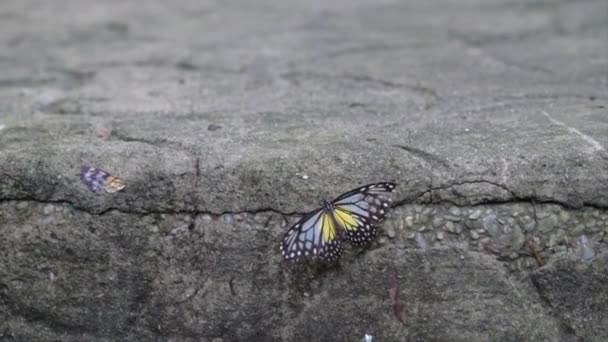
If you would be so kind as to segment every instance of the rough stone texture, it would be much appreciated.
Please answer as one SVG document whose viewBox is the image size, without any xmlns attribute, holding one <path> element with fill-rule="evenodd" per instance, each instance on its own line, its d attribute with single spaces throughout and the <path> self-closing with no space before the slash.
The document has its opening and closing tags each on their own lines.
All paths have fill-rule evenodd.
<svg viewBox="0 0 608 342">
<path fill-rule="evenodd" d="M 597 257 L 589 264 L 582 264 L 580 260 L 566 257 L 557 259 L 546 267 L 541 269 L 533 274 L 532 279 L 539 290 L 540 295 L 550 304 L 556 314 L 561 317 L 571 331 L 575 331 L 580 338 L 586 341 L 605 341 L 608 334 L 608 317 L 606 313 L 606 304 L 608 300 L 608 292 L 605 287 L 608 282 L 608 259 L 605 254 Z"/>
<path fill-rule="evenodd" d="M 554 340 L 567 335 L 529 283 L 513 281 L 494 258 L 465 250 L 437 248 L 429 252 L 385 246 L 363 254 L 348 254 L 342 267 L 325 269 L 282 264 L 274 242 L 281 232 L 281 215 L 272 214 L 225 216 L 218 220 L 205 215 L 146 215 L 141 217 L 112 211 L 102 215 L 92 215 L 64 206 L 41 220 L 44 205 L 34 204 L 5 224 L 0 247 L 4 267 L 0 272 L 2 305 L 8 309 L 3 326 L 5 335 L 20 341 L 47 340 L 77 341 L 99 339 L 147 340 L 175 338 L 241 340 L 354 341 L 368 332 L 380 340 L 513 340 Z M 397 276 L 401 299 L 406 308 L 406 327 L 397 321 L 388 302 L 388 290 L 391 276 Z M 11 209 L 4 205 L 2 213 Z"/>
<path fill-rule="evenodd" d="M 68 0 L 52 1 L 4 0 L 0 12 L 0 341 L 106 341 L 359 340 L 368 332 L 380 340 L 540 341 L 607 340 L 605 294 L 601 287 L 608 229 L 608 3 L 601 0 L 563 1 L 477 0 L 455 1 L 186 1 L 169 2 Z M 340 268 L 288 267 L 281 263 L 277 245 L 288 223 L 320 202 L 362 183 L 397 180 L 396 209 L 377 242 L 365 253 L 349 252 Z M 116 194 L 91 194 L 79 181 L 77 173 L 82 164 L 103 168 L 125 179 L 128 187 Z M 388 303 L 389 277 L 397 273 L 408 318 L 404 327 L 396 320 Z M 582 236 L 597 255 L 587 267 L 581 262 Z M 577 285 L 590 288 L 586 295 L 573 298 Z"/>
</svg>

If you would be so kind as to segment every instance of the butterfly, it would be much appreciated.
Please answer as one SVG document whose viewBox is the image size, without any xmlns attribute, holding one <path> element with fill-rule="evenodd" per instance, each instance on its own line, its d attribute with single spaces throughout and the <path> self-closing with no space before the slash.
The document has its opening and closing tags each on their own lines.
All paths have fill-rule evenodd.
<svg viewBox="0 0 608 342">
<path fill-rule="evenodd" d="M 342 240 L 346 240 L 355 246 L 363 246 L 368 244 L 376 237 L 378 224 L 383 221 L 391 207 L 391 195 L 397 184 L 390 182 L 383 182 L 362 186 L 341 195 L 331 202 L 323 200 L 323 206 L 307 214 L 287 231 L 282 240 L 280 247 L 283 258 L 288 261 L 306 258 L 318 258 L 327 263 L 338 261 L 343 251 Z"/>
<path fill-rule="evenodd" d="M 120 178 L 116 177 L 105 171 L 93 167 L 81 166 L 80 177 L 81 181 L 85 184 L 90 191 L 94 192 L 98 192 L 102 189 L 109 193 L 113 193 L 124 189 L 125 185 L 124 181 Z"/>
</svg>

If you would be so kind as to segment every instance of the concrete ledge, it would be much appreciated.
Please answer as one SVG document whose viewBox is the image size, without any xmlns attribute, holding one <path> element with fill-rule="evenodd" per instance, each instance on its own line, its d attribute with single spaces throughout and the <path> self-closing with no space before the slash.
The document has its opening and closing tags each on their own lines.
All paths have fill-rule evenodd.
<svg viewBox="0 0 608 342">
<path fill-rule="evenodd" d="M 368 332 L 378 340 L 554 341 L 607 340 L 602 272 L 608 229 L 608 92 L 606 43 L 606 1 L 546 2 L 497 1 L 334 1 L 322 4 L 305 1 L 175 2 L 164 4 L 138 0 L 126 2 L 5 0 L 0 11 L 0 295 L 0 340 L 39 341 L 222 341 L 251 340 L 358 341 Z M 388 180 L 399 182 L 394 211 L 369 250 L 349 250 L 340 267 L 328 270 L 310 266 L 288 267 L 280 260 L 277 242 L 299 215 L 360 184 Z M 101 168 L 126 180 L 126 189 L 114 194 L 89 192 L 77 176 L 82 164 Z M 405 326 L 394 317 L 387 293 L 391 276 L 397 275 L 407 319 Z M 577 287 L 587 289 L 584 297 L 571 298 Z"/>
</svg>

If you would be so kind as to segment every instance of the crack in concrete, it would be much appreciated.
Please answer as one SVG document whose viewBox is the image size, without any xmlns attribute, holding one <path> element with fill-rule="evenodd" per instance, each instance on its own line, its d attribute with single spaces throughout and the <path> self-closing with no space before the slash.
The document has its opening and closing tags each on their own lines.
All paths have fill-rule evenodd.
<svg viewBox="0 0 608 342">
<path fill-rule="evenodd" d="M 502 189 L 508 192 L 514 199 L 518 198 L 515 193 L 502 184 L 486 180 L 475 180 L 473 181 L 465 181 L 453 183 L 444 186 L 430 187 L 426 190 L 416 196 L 416 199 L 419 199 L 423 197 L 428 194 L 432 197 L 432 192 L 440 190 L 448 190 L 457 186 L 477 184 L 488 184 Z M 479 205 L 488 204 L 484 202 L 474 205 Z M 449 201 L 443 200 L 450 203 L 455 205 L 457 205 Z"/>
<path fill-rule="evenodd" d="M 97 211 L 78 205 L 68 200 L 47 200 L 32 198 L 27 198 L 8 198 L 0 199 L 0 204 L 3 203 L 12 201 L 25 202 L 32 202 L 42 204 L 52 204 L 65 205 L 77 210 L 93 216 L 103 216 L 110 213 L 115 212 L 123 214 L 144 216 L 149 215 L 158 215 L 162 214 L 173 215 L 181 215 L 185 214 L 194 216 L 207 215 L 218 217 L 225 215 L 249 214 L 254 215 L 264 213 L 274 213 L 280 215 L 289 217 L 298 216 L 302 216 L 306 214 L 306 212 L 284 212 L 270 207 L 237 211 L 229 211 L 217 212 L 202 210 L 126 210 L 116 207 L 110 207 Z"/>
<path fill-rule="evenodd" d="M 473 181 L 464 181 L 441 186 L 432 186 L 432 180 L 428 189 L 416 195 L 413 200 L 409 197 L 399 200 L 394 201 L 393 208 L 416 203 L 429 204 L 437 204 L 446 203 L 458 207 L 472 207 L 484 205 L 494 205 L 514 203 L 524 203 L 531 204 L 534 211 L 534 217 L 536 225 L 538 226 L 536 215 L 536 204 L 549 204 L 558 205 L 568 209 L 583 209 L 588 208 L 602 210 L 607 210 L 608 207 L 583 202 L 578 206 L 574 207 L 570 204 L 554 200 L 542 200 L 532 197 L 520 197 L 503 184 L 485 180 L 475 180 Z M 33 202 L 41 204 L 56 204 L 69 206 L 74 209 L 95 216 L 103 216 L 109 213 L 116 212 L 129 215 L 139 215 L 141 216 L 163 214 L 172 215 L 189 215 L 193 218 L 200 215 L 207 215 L 218 217 L 225 215 L 229 215 L 248 214 L 255 215 L 263 213 L 274 213 L 286 217 L 299 217 L 304 215 L 308 212 L 286 212 L 270 207 L 266 207 L 255 209 L 249 209 L 237 211 L 228 211 L 216 212 L 204 210 L 126 210 L 116 207 L 108 207 L 102 210 L 97 211 L 76 204 L 68 200 L 45 200 L 28 197 L 21 198 L 8 198 L 0 199 L 0 203 L 12 201 L 20 201 Z M 449 200 L 444 199 L 436 203 L 433 199 L 433 192 L 440 190 L 448 190 L 457 186 L 468 185 L 471 184 L 488 184 L 499 188 L 509 193 L 511 198 L 506 200 L 487 200 L 467 205 L 463 205 Z M 419 201 L 426 195 L 430 196 L 428 201 Z"/>
<path fill-rule="evenodd" d="M 434 90 L 421 84 L 409 85 L 372 77 L 368 75 L 360 75 L 347 73 L 340 75 L 322 74 L 309 71 L 304 72 L 298 71 L 294 71 L 281 74 L 280 76 L 295 85 L 299 85 L 298 77 L 307 77 L 326 80 L 340 79 L 350 81 L 357 83 L 369 83 L 379 85 L 386 88 L 395 89 L 401 89 L 405 88 L 417 93 L 438 99 L 439 97 L 438 93 Z"/>
<path fill-rule="evenodd" d="M 438 157 L 433 154 L 417 148 L 405 145 L 392 145 L 390 146 L 404 150 L 428 163 L 432 165 L 437 164 L 449 169 L 450 168 L 449 164 L 445 159 Z"/>
<path fill-rule="evenodd" d="M 165 138 L 151 140 L 149 139 L 133 137 L 128 136 L 116 130 L 112 130 L 110 136 L 110 137 L 120 141 L 127 142 L 137 142 L 145 144 L 159 148 L 174 148 L 185 152 L 190 154 L 191 152 L 184 146 L 179 143 L 171 141 Z"/>
<path fill-rule="evenodd" d="M 459 207 L 471 207 L 483 205 L 489 205 L 515 203 L 523 203 L 532 204 L 535 210 L 535 204 L 549 204 L 558 205 L 568 209 L 580 209 L 589 208 L 601 210 L 607 210 L 608 207 L 592 203 L 582 202 L 576 206 L 569 203 L 560 201 L 553 199 L 539 199 L 532 196 L 520 196 L 508 188 L 506 185 L 491 181 L 485 180 L 474 180 L 472 181 L 463 181 L 435 187 L 431 186 L 426 190 L 416 195 L 413 201 L 407 198 L 400 201 L 395 201 L 394 207 L 396 207 L 407 204 L 419 203 L 428 204 L 435 204 L 448 203 L 451 205 Z M 457 186 L 468 185 L 471 184 L 488 184 L 499 188 L 509 193 L 511 198 L 506 200 L 486 200 L 473 203 L 467 205 L 463 205 L 447 199 L 443 199 L 439 202 L 435 202 L 433 199 L 433 191 L 444 190 L 449 190 Z M 419 200 L 429 194 L 429 201 L 420 202 Z"/>
</svg>

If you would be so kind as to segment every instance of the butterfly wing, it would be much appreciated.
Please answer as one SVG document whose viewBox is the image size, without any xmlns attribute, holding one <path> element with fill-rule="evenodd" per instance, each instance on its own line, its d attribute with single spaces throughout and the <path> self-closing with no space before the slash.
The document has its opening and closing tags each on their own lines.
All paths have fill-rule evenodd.
<svg viewBox="0 0 608 342">
<path fill-rule="evenodd" d="M 108 177 L 110 177 L 110 174 L 102 170 L 93 167 L 83 166 L 81 168 L 80 177 L 81 181 L 85 184 L 90 191 L 94 192 L 98 192 L 102 189 L 105 182 Z"/>
<path fill-rule="evenodd" d="M 120 191 L 125 188 L 125 184 L 123 180 L 120 178 L 113 176 L 109 175 L 104 183 L 103 189 L 107 192 L 110 193 L 114 193 Z"/>
<path fill-rule="evenodd" d="M 288 261 L 297 260 L 308 257 L 313 258 L 317 257 L 326 262 L 332 262 L 336 261 L 340 258 L 342 251 L 342 247 L 338 232 L 338 228 L 332 214 L 324 208 L 320 208 L 306 215 L 286 232 L 280 247 L 284 259 Z"/>
<path fill-rule="evenodd" d="M 377 226 L 384 221 L 392 203 L 391 195 L 397 184 L 390 182 L 385 182 L 366 185 L 353 190 L 340 196 L 332 202 L 334 218 L 343 231 L 343 237 L 355 246 L 363 246 L 368 244 L 374 239 L 377 234 Z"/>
</svg>

